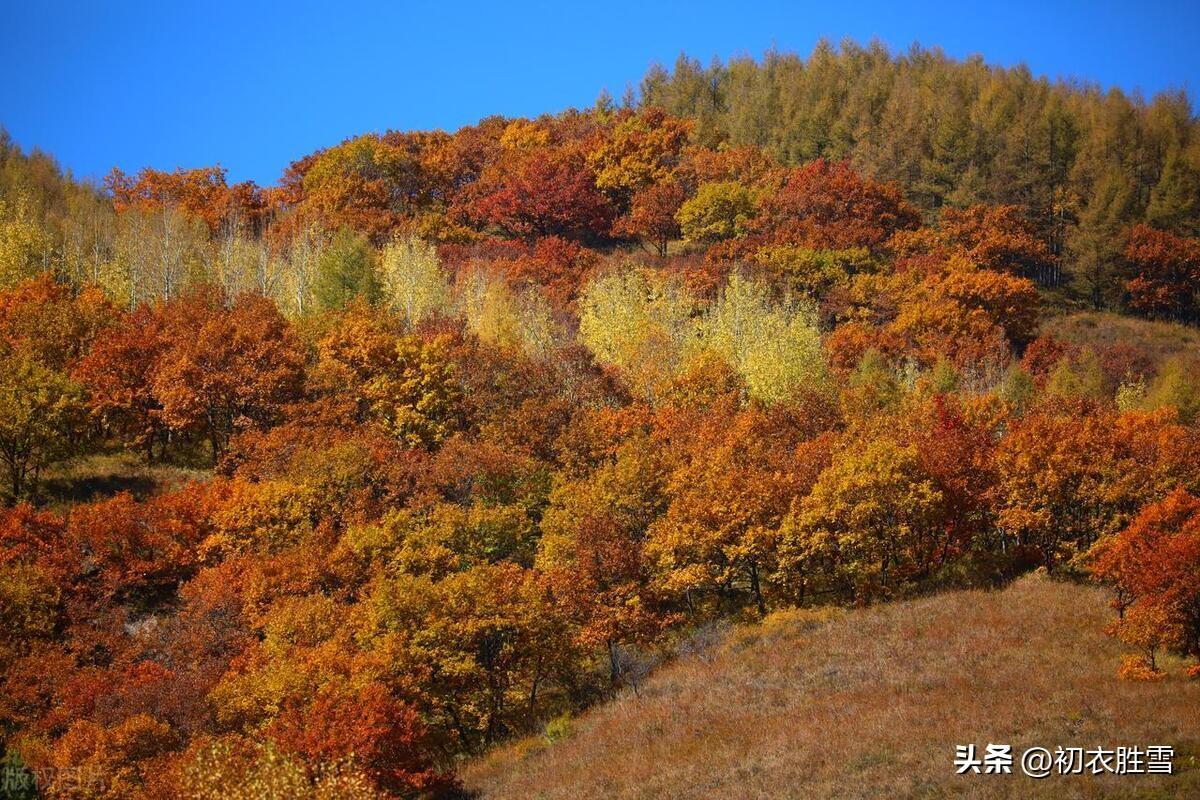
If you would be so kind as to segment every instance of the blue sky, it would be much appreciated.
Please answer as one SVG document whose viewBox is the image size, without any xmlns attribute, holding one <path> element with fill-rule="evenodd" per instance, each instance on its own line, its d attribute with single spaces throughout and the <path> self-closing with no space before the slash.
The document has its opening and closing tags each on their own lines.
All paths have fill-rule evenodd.
<svg viewBox="0 0 1200 800">
<path fill-rule="evenodd" d="M 1053 5 L 1021 0 L 990 4 L 897 2 L 649 2 L 565 3 L 473 2 L 313 3 L 227 2 L 67 3 L 50 0 L 0 0 L 0 17 L 6 21 L 0 58 L 0 122 L 23 147 L 49 151 L 78 176 L 101 176 L 115 165 L 127 170 L 223 164 L 232 179 L 274 183 L 287 162 L 352 134 L 383 129 L 456 128 L 490 114 L 529 115 L 591 104 L 603 87 L 617 97 L 655 61 L 670 65 L 682 50 L 700 59 L 761 54 L 770 47 L 807 54 L 819 38 L 880 39 L 895 50 L 919 42 L 961 57 L 980 52 L 991 64 L 1027 63 L 1037 75 L 1069 76 L 1150 94 L 1165 88 L 1188 88 L 1195 99 L 1200 87 L 1200 2 L 1064 2 Z"/>
</svg>

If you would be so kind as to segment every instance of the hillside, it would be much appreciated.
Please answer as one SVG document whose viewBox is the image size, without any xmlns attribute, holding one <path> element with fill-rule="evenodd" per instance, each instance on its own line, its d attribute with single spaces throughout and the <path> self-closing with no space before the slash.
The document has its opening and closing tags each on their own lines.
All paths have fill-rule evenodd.
<svg viewBox="0 0 1200 800">
<path fill-rule="evenodd" d="M 1200 351 L 1200 333 L 1194 328 L 1170 322 L 1148 320 L 1106 312 L 1082 312 L 1048 317 L 1042 327 L 1043 333 L 1080 347 L 1090 347 L 1100 350 L 1116 347 L 1131 348 L 1158 364 L 1176 355 L 1193 355 Z"/>
<path fill-rule="evenodd" d="M 1184 681 L 1176 670 L 1162 683 L 1142 684 L 1118 680 L 1114 673 L 1121 646 L 1100 633 L 1111 613 L 1102 591 L 1029 575 L 1000 592 L 968 591 L 841 613 L 822 623 L 820 616 L 802 612 L 772 616 L 764 625 L 738 629 L 708 657 L 686 656 L 652 677 L 637 697 L 630 693 L 579 718 L 571 737 L 552 745 L 528 739 L 465 768 L 464 783 L 483 798 L 942 797 L 1192 797 L 1200 795 L 1200 734 L 1195 725 L 1200 683 Z M 954 775 L 955 744 L 1011 743 L 1018 754 L 1029 747 L 1172 744 L 1177 754 L 1174 776 L 1051 777 L 1038 782 L 1020 775 Z"/>
<path fill-rule="evenodd" d="M 461 781 L 494 796 L 881 797 L 1064 794 L 1064 782 L 954 778 L 955 745 L 1175 747 L 1195 758 L 1200 662 L 1200 125 L 1183 95 L 1144 100 L 917 51 L 901 56 L 849 46 L 798 57 L 651 72 L 640 98 L 525 118 L 486 116 L 453 132 L 415 129 L 357 134 L 296 159 L 273 186 L 231 181 L 223 165 L 126 170 L 143 156 L 122 156 L 100 188 L 0 133 L 0 781 L 48 800 L 451 800 Z M 1199 770 L 1173 778 L 1072 782 L 1068 791 L 1200 796 Z M 1068 564 L 1122 599 L 1118 625 L 1099 590 L 1024 579 L 1004 594 L 940 594 L 999 587 Z"/>
</svg>

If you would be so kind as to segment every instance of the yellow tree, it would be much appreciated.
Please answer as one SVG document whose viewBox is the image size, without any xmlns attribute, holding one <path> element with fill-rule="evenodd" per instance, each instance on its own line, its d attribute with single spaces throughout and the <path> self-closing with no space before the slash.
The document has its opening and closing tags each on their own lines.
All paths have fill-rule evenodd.
<svg viewBox="0 0 1200 800">
<path fill-rule="evenodd" d="M 353 402 L 360 421 L 372 420 L 408 446 L 430 446 L 439 442 L 460 426 L 462 419 L 462 390 L 448 355 L 448 342 L 441 338 L 427 342 L 416 336 L 401 334 L 395 321 L 360 304 L 356 304 L 335 320 L 331 329 L 318 343 L 317 385 L 331 395 L 346 397 Z"/>
<path fill-rule="evenodd" d="M 709 413 L 697 438 L 696 453 L 671 475 L 667 493 L 670 501 L 666 513 L 651 526 L 647 549 L 663 590 L 685 598 L 690 609 L 703 594 L 715 594 L 719 600 L 748 595 L 760 614 L 765 614 L 768 591 L 776 585 L 779 527 L 794 499 L 808 491 L 827 458 L 829 442 L 823 438 L 801 443 L 799 429 L 785 417 L 750 408 L 729 417 L 722 413 Z"/>
<path fill-rule="evenodd" d="M 545 573 L 555 600 L 571 619 L 579 645 L 589 650 L 603 648 L 609 659 L 611 685 L 615 688 L 623 677 L 619 648 L 629 643 L 644 642 L 654 636 L 670 619 L 661 611 L 650 581 L 650 569 L 642 548 L 648 529 L 664 507 L 663 491 L 667 473 L 661 452 L 644 436 L 633 436 L 620 447 L 615 458 L 602 464 L 589 475 L 578 480 L 564 482 L 555 488 L 543 520 L 536 566 Z"/>
<path fill-rule="evenodd" d="M 795 302 L 772 303 L 768 288 L 734 272 L 722 294 L 706 313 L 700 326 L 699 342 L 727 360 L 741 375 L 751 396 L 768 403 L 781 401 L 794 396 L 799 390 L 819 390 L 825 382 L 825 362 L 814 308 Z"/>
<path fill-rule="evenodd" d="M 415 237 L 393 239 L 381 252 L 379 271 L 381 275 L 384 296 L 393 309 L 402 315 L 410 325 L 415 325 L 433 316 L 448 314 L 450 306 L 450 286 L 433 246 Z"/>
<path fill-rule="evenodd" d="M 891 594 L 906 581 L 928 576 L 946 549 L 945 500 L 923 468 L 915 448 L 881 437 L 844 447 L 817 480 L 811 493 L 797 504 L 784 523 L 781 534 L 786 563 L 801 592 L 826 589 L 844 593 L 859 601 Z"/>
<path fill-rule="evenodd" d="M 16 502 L 37 486 L 41 470 L 52 462 L 68 454 L 74 428 L 81 420 L 83 412 L 83 395 L 81 389 L 62 372 L 50 369 L 23 353 L 0 354 L 0 459 L 7 476 L 5 495 L 10 502 Z"/>
<path fill-rule="evenodd" d="M 18 197 L 15 205 L 0 200 L 0 289 L 9 287 L 35 276 L 49 267 L 53 249 L 53 238 L 34 219 L 24 198 Z"/>
<path fill-rule="evenodd" d="M 580 337 L 598 360 L 615 366 L 633 389 L 652 401 L 684 365 L 685 352 L 695 337 L 695 326 L 691 318 L 693 302 L 679 286 L 661 274 L 641 268 L 602 275 L 589 282 L 580 300 Z"/>
</svg>

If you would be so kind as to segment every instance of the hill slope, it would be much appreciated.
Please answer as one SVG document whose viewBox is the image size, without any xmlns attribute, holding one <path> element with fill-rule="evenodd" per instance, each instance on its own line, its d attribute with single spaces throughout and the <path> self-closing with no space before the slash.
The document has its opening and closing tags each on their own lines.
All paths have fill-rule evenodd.
<svg viewBox="0 0 1200 800">
<path fill-rule="evenodd" d="M 465 785 L 485 798 L 942 797 L 1200 797 L 1200 682 L 1187 682 L 1173 666 L 1171 677 L 1155 685 L 1125 682 L 1114 677 L 1120 647 L 1101 633 L 1111 614 L 1102 591 L 1031 576 L 1000 592 L 961 592 L 837 614 L 827 621 L 809 612 L 782 613 L 755 627 L 737 630 L 710 657 L 685 657 L 656 674 L 635 698 L 631 693 L 578 719 L 572 737 L 549 746 L 527 741 L 494 753 L 464 770 Z M 1031 745 L 1075 747 L 1167 744 L 1176 747 L 1176 775 L 1166 777 L 1142 775 L 1029 778 L 1022 775 L 954 775 L 955 744 L 1010 743 L 1018 754 Z"/>
</svg>

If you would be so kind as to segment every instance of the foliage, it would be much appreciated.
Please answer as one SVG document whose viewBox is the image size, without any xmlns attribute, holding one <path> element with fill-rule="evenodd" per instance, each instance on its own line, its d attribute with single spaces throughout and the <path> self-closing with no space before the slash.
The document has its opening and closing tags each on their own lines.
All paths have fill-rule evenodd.
<svg viewBox="0 0 1200 800">
<path fill-rule="evenodd" d="M 1114 589 L 1118 637 L 1133 651 L 1122 674 L 1158 679 L 1165 651 L 1195 658 L 1200 394 L 1195 351 L 1196 122 L 1185 97 L 1136 100 L 926 52 L 820 46 L 807 63 L 788 55 L 651 72 L 637 101 L 527 119 L 490 118 L 457 131 L 361 135 L 297 160 L 273 188 L 228 183 L 221 168 L 111 174 L 106 190 L 71 180 L 43 153 L 24 154 L 0 134 L 0 455 L 6 507 L 0 511 L 0 735 L 31 770 L 56 769 L 47 796 L 75 796 L 65 775 L 103 772 L 107 797 L 322 797 L 453 796 L 452 764 L 512 736 L 569 736 L 573 714 L 629 687 L 731 617 L 769 617 L 763 640 L 816 613 L 793 606 L 871 602 L 950 587 L 994 587 L 1038 566 L 1056 574 L 1087 569 Z M 1058 313 L 1088 302 L 1172 322 L 1106 313 Z M 116 475 L 96 465 L 135 465 Z"/>
<path fill-rule="evenodd" d="M 1160 649 L 1169 649 L 1200 660 L 1200 589 L 1195 582 L 1195 572 L 1200 561 L 1200 500 L 1181 489 L 1177 489 L 1159 502 L 1145 507 L 1125 530 L 1098 542 L 1091 552 L 1093 573 L 1097 579 L 1111 583 L 1116 591 L 1121 617 L 1112 630 L 1123 642 L 1138 647 L 1149 670 L 1156 673 L 1155 654 Z M 1123 677 L 1143 678 L 1142 672 L 1134 673 L 1122 666 Z"/>
<path fill-rule="evenodd" d="M 823 353 L 814 310 L 796 302 L 772 303 L 766 287 L 734 273 L 720 296 L 708 310 L 700 325 L 699 346 L 709 348 L 731 363 L 741 376 L 751 396 L 768 403 L 786 399 L 803 390 L 816 391 L 821 389 L 825 379 Z"/>
<path fill-rule="evenodd" d="M 626 375 L 632 386 L 652 398 L 683 366 L 685 350 L 694 338 L 690 300 L 679 286 L 664 276 L 645 269 L 632 269 L 599 276 L 588 284 L 580 301 L 580 338 L 600 361 L 614 365 Z"/>
<path fill-rule="evenodd" d="M 718 242 L 744 235 L 749 229 L 750 223 L 757 213 L 757 195 L 753 189 L 737 182 L 709 182 L 700 186 L 694 196 L 681 205 L 676 216 L 683 238 L 693 242 Z"/>
<path fill-rule="evenodd" d="M 450 310 L 450 287 L 434 248 L 427 243 L 415 238 L 392 241 L 383 250 L 380 257 L 380 270 L 382 282 L 382 294 L 393 308 L 413 326 L 429 318 L 448 314 Z"/>
<path fill-rule="evenodd" d="M 316 302 L 323 309 L 339 310 L 358 298 L 369 303 L 377 302 L 382 296 L 383 291 L 378 272 L 375 255 L 366 238 L 355 234 L 349 229 L 341 229 L 317 261 L 313 289 Z"/>
</svg>

